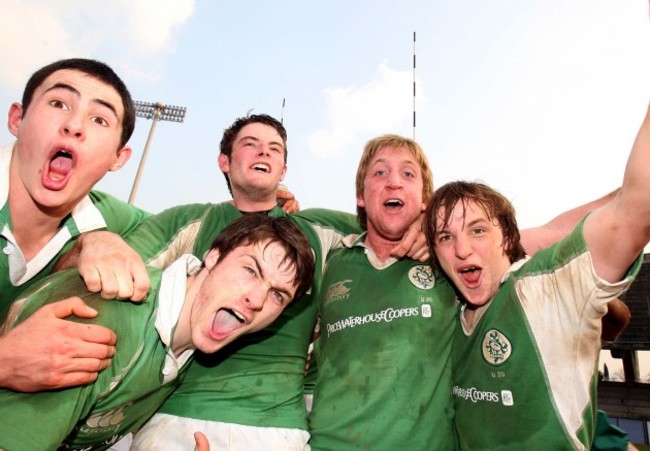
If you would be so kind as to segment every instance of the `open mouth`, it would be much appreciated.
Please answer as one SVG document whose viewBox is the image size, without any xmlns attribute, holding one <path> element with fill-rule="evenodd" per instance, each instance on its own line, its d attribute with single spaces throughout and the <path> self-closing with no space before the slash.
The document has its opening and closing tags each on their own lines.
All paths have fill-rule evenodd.
<svg viewBox="0 0 650 451">
<path fill-rule="evenodd" d="M 384 206 L 391 208 L 396 208 L 401 207 L 404 205 L 403 201 L 402 201 L 398 199 L 388 199 L 384 204 Z"/>
<path fill-rule="evenodd" d="M 482 268 L 475 266 L 469 266 L 458 270 L 459 276 L 467 286 L 476 286 L 480 279 L 482 272 Z"/>
<path fill-rule="evenodd" d="M 212 326 L 213 332 L 220 336 L 225 336 L 240 328 L 246 324 L 246 318 L 238 312 L 232 309 L 226 308 L 221 308 L 216 314 Z"/>
<path fill-rule="evenodd" d="M 71 153 L 65 150 L 61 149 L 56 152 L 50 161 L 49 168 L 50 176 L 54 179 L 61 179 L 68 175 L 68 173 L 72 170 L 73 162 L 73 158 Z"/>
<path fill-rule="evenodd" d="M 272 171 L 271 170 L 270 166 L 265 164 L 259 163 L 255 164 L 252 167 L 254 170 L 266 173 L 270 173 Z"/>
</svg>

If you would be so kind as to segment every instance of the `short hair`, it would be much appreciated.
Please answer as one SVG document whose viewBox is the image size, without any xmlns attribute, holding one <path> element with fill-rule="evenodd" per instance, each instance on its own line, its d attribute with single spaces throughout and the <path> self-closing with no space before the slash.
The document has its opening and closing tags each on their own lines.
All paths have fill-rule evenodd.
<svg viewBox="0 0 650 451">
<path fill-rule="evenodd" d="M 430 252 L 434 266 L 439 266 L 439 261 L 435 253 L 436 236 L 438 232 L 438 219 L 440 211 L 445 211 L 442 220 L 443 228 L 448 227 L 454 207 L 458 202 L 462 202 L 464 218 L 469 201 L 475 202 L 485 213 L 490 221 L 496 220 L 502 231 L 504 252 L 512 263 L 525 257 L 525 251 L 520 241 L 520 234 L 516 219 L 515 210 L 511 202 L 504 196 L 492 188 L 482 183 L 459 181 L 454 181 L 446 184 L 436 190 L 426 209 L 423 225 L 423 229 Z"/>
<path fill-rule="evenodd" d="M 423 202 L 428 202 L 432 195 L 433 191 L 433 177 L 428 160 L 423 150 L 417 142 L 408 138 L 392 134 L 387 134 L 375 138 L 367 142 L 364 148 L 357 171 L 356 178 L 356 196 L 363 196 L 364 190 L 364 184 L 370 162 L 376 153 L 387 147 L 391 147 L 397 149 L 404 149 L 411 152 L 419 164 L 422 172 L 423 184 Z M 357 218 L 360 225 L 364 230 L 367 229 L 367 215 L 364 207 L 357 206 Z"/>
<path fill-rule="evenodd" d="M 251 213 L 239 218 L 222 230 L 213 242 L 211 249 L 219 249 L 219 262 L 237 247 L 252 245 L 267 241 L 280 244 L 286 252 L 281 264 L 294 268 L 296 273 L 293 284 L 296 288 L 294 298 L 299 299 L 307 292 L 312 283 L 315 266 L 314 254 L 306 237 L 299 227 L 286 217 L 272 217 L 264 213 Z"/>
<path fill-rule="evenodd" d="M 120 148 L 124 146 L 130 138 L 135 128 L 135 110 L 131 96 L 125 84 L 115 72 L 106 64 L 102 62 L 90 59 L 78 58 L 72 58 L 56 61 L 43 67 L 32 74 L 25 87 L 22 98 L 23 114 L 26 112 L 32 100 L 35 90 L 52 74 L 61 70 L 74 70 L 82 72 L 113 87 L 118 93 L 121 98 L 124 111 L 124 115 L 122 121 L 122 132 L 120 142 Z"/>
<path fill-rule="evenodd" d="M 271 116 L 266 114 L 255 114 L 242 117 L 236 119 L 231 126 L 225 129 L 220 144 L 220 153 L 226 156 L 230 162 L 235 139 L 240 130 L 247 125 L 254 123 L 260 123 L 274 128 L 283 140 L 284 150 L 284 161 L 286 165 L 288 152 L 287 145 L 287 133 L 282 123 Z M 224 173 L 228 189 L 232 196 L 232 187 L 228 175 Z"/>
</svg>

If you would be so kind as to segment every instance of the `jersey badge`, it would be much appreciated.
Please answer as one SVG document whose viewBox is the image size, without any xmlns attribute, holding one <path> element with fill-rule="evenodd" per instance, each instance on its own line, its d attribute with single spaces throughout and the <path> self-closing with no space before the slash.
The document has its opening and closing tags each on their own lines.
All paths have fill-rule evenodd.
<svg viewBox="0 0 650 451">
<path fill-rule="evenodd" d="M 491 329 L 485 335 L 481 345 L 482 347 L 482 353 L 485 360 L 492 365 L 500 365 L 507 361 L 510 358 L 512 350 L 512 346 L 506 335 L 495 329 Z"/>
<path fill-rule="evenodd" d="M 410 269 L 408 275 L 410 280 L 413 285 L 419 288 L 424 289 L 428 289 L 432 288 L 435 284 L 435 278 L 432 270 L 429 265 L 416 265 Z"/>
</svg>

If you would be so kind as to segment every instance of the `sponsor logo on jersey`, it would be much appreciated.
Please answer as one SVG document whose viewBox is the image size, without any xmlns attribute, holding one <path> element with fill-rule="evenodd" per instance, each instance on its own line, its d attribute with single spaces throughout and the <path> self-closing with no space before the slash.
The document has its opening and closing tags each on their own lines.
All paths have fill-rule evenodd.
<svg viewBox="0 0 650 451">
<path fill-rule="evenodd" d="M 348 299 L 350 295 L 350 288 L 346 285 L 353 281 L 350 279 L 332 283 L 328 288 L 325 297 L 325 304 L 335 301 Z"/>
<path fill-rule="evenodd" d="M 327 332 L 328 336 L 345 329 L 374 323 L 389 323 L 395 320 L 411 317 L 419 315 L 420 311 L 417 307 L 407 307 L 398 309 L 388 308 L 375 313 L 372 313 L 361 316 L 351 316 L 331 324 L 327 324 Z"/>
<path fill-rule="evenodd" d="M 95 414 L 89 417 L 84 424 L 79 427 L 82 432 L 95 434 L 99 433 L 103 433 L 111 431 L 116 431 L 121 423 L 125 418 L 124 410 L 133 404 L 131 401 L 113 409 Z"/>
<path fill-rule="evenodd" d="M 455 385 L 452 390 L 453 396 L 476 403 L 483 402 L 500 403 L 505 406 L 514 406 L 514 400 L 511 390 L 502 390 L 499 394 L 499 392 L 486 391 L 480 390 L 475 387 L 464 388 Z"/>
<path fill-rule="evenodd" d="M 474 403 L 483 402 L 500 403 L 499 393 L 495 392 L 487 391 L 483 391 L 478 389 L 474 387 L 467 388 L 463 388 L 458 386 L 454 386 L 452 390 L 452 394 L 457 397 L 466 400 L 468 400 Z"/>
<path fill-rule="evenodd" d="M 493 365 L 500 365 L 507 361 L 511 355 L 512 351 L 512 345 L 505 335 L 496 329 L 490 329 L 485 335 L 481 345 L 483 356 L 487 362 Z"/>
<path fill-rule="evenodd" d="M 408 273 L 409 279 L 413 285 L 419 288 L 424 289 L 431 289 L 435 284 L 435 278 L 432 270 L 429 265 L 418 265 L 411 268 Z"/>
</svg>

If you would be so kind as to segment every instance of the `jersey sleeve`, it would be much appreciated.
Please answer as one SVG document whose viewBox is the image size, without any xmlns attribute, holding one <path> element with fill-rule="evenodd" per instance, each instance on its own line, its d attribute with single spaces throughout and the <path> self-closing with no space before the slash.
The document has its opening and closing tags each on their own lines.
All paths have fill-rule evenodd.
<svg viewBox="0 0 650 451">
<path fill-rule="evenodd" d="M 125 236 L 131 232 L 149 217 L 151 214 L 137 207 L 124 202 L 108 194 L 98 191 L 91 191 L 90 196 L 91 200 L 101 213 L 107 225 L 107 230 L 118 234 L 121 236 Z"/>
<path fill-rule="evenodd" d="M 291 216 L 298 222 L 303 221 L 310 225 L 319 238 L 322 254 L 322 260 L 325 262 L 330 251 L 339 247 L 343 238 L 348 235 L 361 233 L 362 229 L 358 223 L 356 216 L 348 213 L 335 210 L 323 209 L 308 209 L 297 213 Z"/>
</svg>

